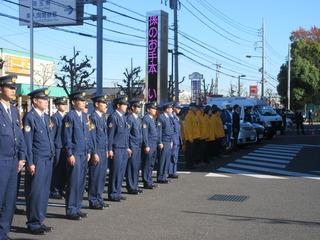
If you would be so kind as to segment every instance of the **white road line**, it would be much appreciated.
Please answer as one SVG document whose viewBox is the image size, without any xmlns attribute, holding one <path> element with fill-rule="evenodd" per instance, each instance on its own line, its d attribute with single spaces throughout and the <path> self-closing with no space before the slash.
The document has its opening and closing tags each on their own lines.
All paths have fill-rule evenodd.
<svg viewBox="0 0 320 240">
<path fill-rule="evenodd" d="M 273 151 L 287 153 L 295 154 L 301 151 L 299 150 L 288 150 L 275 148 L 269 147 L 261 147 L 263 148 L 259 148 L 259 150 L 264 150 Z"/>
<path fill-rule="evenodd" d="M 291 160 L 295 157 L 291 156 L 278 156 L 269 154 L 253 153 L 251 153 L 247 154 L 251 156 L 264 157 L 271 157 L 277 159 L 282 159 Z"/>
<path fill-rule="evenodd" d="M 269 158 L 257 157 L 248 156 L 244 156 L 243 158 L 257 161 L 264 161 L 271 162 L 280 163 L 287 164 L 291 162 L 286 160 L 281 160 Z"/>
<path fill-rule="evenodd" d="M 191 172 L 189 171 L 177 171 L 177 174 L 191 174 Z"/>
<path fill-rule="evenodd" d="M 294 156 L 298 155 L 296 153 L 292 154 L 293 153 L 288 153 L 280 152 L 272 150 L 256 150 L 253 152 L 260 153 L 270 154 L 277 155 L 290 156 Z"/>
<path fill-rule="evenodd" d="M 251 177 L 267 179 L 287 179 L 286 177 L 282 177 L 276 176 L 271 175 L 257 174 L 253 172 L 245 171 L 234 169 L 226 168 L 222 167 L 216 170 L 223 172 L 224 172 L 237 174 Z"/>
<path fill-rule="evenodd" d="M 286 166 L 287 165 L 279 164 L 275 164 L 263 162 L 254 161 L 250 160 L 238 159 L 235 161 L 234 162 L 242 163 L 251 164 L 262 166 L 272 167 L 279 168 L 285 168 Z"/>
<path fill-rule="evenodd" d="M 245 169 L 261 171 L 266 172 L 275 173 L 289 176 L 296 177 L 301 177 L 311 179 L 320 180 L 320 176 L 309 174 L 305 173 L 288 171 L 275 169 L 269 168 L 258 167 L 247 165 L 231 163 L 226 166 L 231 167 L 235 167 Z"/>
<path fill-rule="evenodd" d="M 270 144 L 266 144 L 268 145 L 263 145 L 265 146 L 279 148 L 284 148 L 294 150 L 299 150 L 304 147 L 300 145 L 292 145 L 294 146 L 290 145 L 282 145 Z"/>
<path fill-rule="evenodd" d="M 320 145 L 305 144 L 304 144 L 290 144 L 293 146 L 309 147 L 319 147 L 320 149 Z"/>
<path fill-rule="evenodd" d="M 320 171 L 310 171 L 314 173 L 320 174 Z"/>
<path fill-rule="evenodd" d="M 227 176 L 227 178 L 231 176 L 224 175 L 222 174 L 212 173 L 208 173 L 210 174 L 206 174 L 205 177 L 219 177 L 226 178 Z"/>
</svg>

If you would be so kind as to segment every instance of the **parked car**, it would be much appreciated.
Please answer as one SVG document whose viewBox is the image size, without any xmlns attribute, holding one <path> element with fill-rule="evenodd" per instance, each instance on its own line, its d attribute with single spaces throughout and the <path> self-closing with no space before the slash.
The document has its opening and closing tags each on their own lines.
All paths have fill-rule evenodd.
<svg viewBox="0 0 320 240">
<path fill-rule="evenodd" d="M 237 142 L 239 145 L 253 143 L 257 142 L 257 133 L 254 127 L 253 127 L 251 123 L 247 122 L 241 122 L 240 125 L 240 129 L 238 137 Z"/>
</svg>

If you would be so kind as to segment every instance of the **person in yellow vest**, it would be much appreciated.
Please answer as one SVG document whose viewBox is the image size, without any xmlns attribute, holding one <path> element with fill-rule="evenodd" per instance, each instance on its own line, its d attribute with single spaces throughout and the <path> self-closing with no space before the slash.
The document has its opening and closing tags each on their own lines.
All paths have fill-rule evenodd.
<svg viewBox="0 0 320 240">
<path fill-rule="evenodd" d="M 213 155 L 214 157 L 218 157 L 220 154 L 222 138 L 224 137 L 224 131 L 223 124 L 221 118 L 221 116 L 219 112 L 219 108 L 215 105 L 213 105 L 212 108 L 212 119 L 214 130 L 214 136 L 213 151 Z"/>
<path fill-rule="evenodd" d="M 195 103 L 191 103 L 189 107 L 189 110 L 182 124 L 182 132 L 183 140 L 185 144 L 185 154 L 186 168 L 189 169 L 193 169 L 194 167 L 194 159 L 196 151 L 195 146 L 195 142 L 199 140 L 200 138 L 200 128 L 198 119 L 196 115 L 196 107 Z"/>
<path fill-rule="evenodd" d="M 210 106 L 206 106 L 204 109 L 204 116 L 205 134 L 205 143 L 204 158 L 204 162 L 205 164 L 209 164 L 210 163 L 210 159 L 212 155 L 211 147 L 212 145 L 212 137 L 213 127 L 211 121 L 211 114 L 212 116 L 211 108 Z"/>
<path fill-rule="evenodd" d="M 204 111 L 203 107 L 200 105 L 198 105 L 196 113 L 198 119 L 200 131 L 200 137 L 198 141 L 197 140 L 196 153 L 197 156 L 196 161 L 197 161 L 196 164 L 201 165 L 205 164 L 204 163 L 205 158 L 206 142 L 207 137 L 208 139 L 207 129 Z"/>
</svg>

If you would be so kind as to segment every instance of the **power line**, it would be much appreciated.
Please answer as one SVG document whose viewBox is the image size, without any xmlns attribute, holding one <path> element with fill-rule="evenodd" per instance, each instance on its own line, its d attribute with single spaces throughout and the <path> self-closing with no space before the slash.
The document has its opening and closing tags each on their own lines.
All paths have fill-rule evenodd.
<svg viewBox="0 0 320 240">
<path fill-rule="evenodd" d="M 113 5 L 128 11 L 144 18 L 146 18 L 146 16 L 137 12 L 122 6 L 111 1 L 107 0 L 107 2 Z"/>
<path fill-rule="evenodd" d="M 107 19 L 105 21 L 118 25 L 124 27 L 134 30 L 145 33 L 147 31 L 137 28 L 124 24 L 111 20 Z"/>
<path fill-rule="evenodd" d="M 212 24 L 218 28 L 222 31 L 226 33 L 239 40 L 242 40 L 248 42 L 253 42 L 245 39 L 243 39 L 238 36 L 234 34 L 229 31 L 228 31 L 217 24 L 213 21 L 195 6 L 188 0 L 185 0 L 188 4 L 192 6 L 198 13 L 206 19 Z"/>
<path fill-rule="evenodd" d="M 116 14 L 130 19 L 143 23 L 147 23 L 145 22 L 147 21 L 139 19 L 128 15 L 120 12 L 118 12 L 109 8 L 105 7 L 103 7 L 103 9 Z"/>
<path fill-rule="evenodd" d="M 208 24 L 205 22 L 190 10 L 188 7 L 181 3 L 182 6 L 193 16 L 199 21 L 207 27 L 213 31 L 220 36 L 238 45 L 240 45 L 240 43 L 236 41 L 235 41 L 232 39 L 219 32 L 213 28 Z"/>
</svg>

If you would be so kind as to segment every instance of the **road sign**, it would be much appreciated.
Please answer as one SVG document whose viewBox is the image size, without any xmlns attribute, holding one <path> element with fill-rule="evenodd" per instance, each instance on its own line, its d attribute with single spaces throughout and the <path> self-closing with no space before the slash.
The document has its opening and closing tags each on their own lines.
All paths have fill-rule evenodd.
<svg viewBox="0 0 320 240">
<path fill-rule="evenodd" d="M 257 90 L 257 85 L 251 85 L 250 87 L 249 85 L 250 92 L 250 96 L 256 96 L 257 94 L 258 88 Z"/>
<path fill-rule="evenodd" d="M 62 26 L 71 25 L 83 25 L 83 0 L 57 0 L 53 1 L 43 0 L 33 0 L 33 8 L 34 12 L 33 17 L 34 23 L 34 27 Z M 22 20 L 19 25 L 28 25 L 29 27 L 29 22 L 23 21 L 24 20 L 30 21 L 30 8 L 31 0 L 19 0 L 20 7 L 19 8 L 19 15 Z"/>
</svg>

